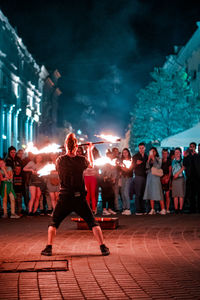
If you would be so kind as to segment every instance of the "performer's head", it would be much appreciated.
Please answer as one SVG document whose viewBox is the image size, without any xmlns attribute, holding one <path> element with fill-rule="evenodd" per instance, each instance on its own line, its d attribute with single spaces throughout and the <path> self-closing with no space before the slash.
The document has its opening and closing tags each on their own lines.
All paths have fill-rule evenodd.
<svg viewBox="0 0 200 300">
<path fill-rule="evenodd" d="M 77 141 L 76 137 L 74 133 L 69 133 L 66 138 L 65 140 L 65 144 L 67 152 L 69 152 L 71 154 L 75 154 L 77 149 Z"/>
</svg>

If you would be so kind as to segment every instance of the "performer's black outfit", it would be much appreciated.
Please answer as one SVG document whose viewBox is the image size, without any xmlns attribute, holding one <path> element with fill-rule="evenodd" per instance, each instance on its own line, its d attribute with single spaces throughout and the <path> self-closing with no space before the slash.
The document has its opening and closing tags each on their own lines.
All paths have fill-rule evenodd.
<svg viewBox="0 0 200 300">
<path fill-rule="evenodd" d="M 75 156 L 73 157 L 66 155 L 60 156 L 57 160 L 57 170 L 59 175 L 61 188 L 59 194 L 59 198 L 53 214 L 52 223 L 49 225 L 58 228 L 61 222 L 73 211 L 75 212 L 86 221 L 90 229 L 95 226 L 99 226 L 94 217 L 85 197 L 86 195 L 85 187 L 83 175 L 83 171 L 89 166 L 88 160 L 83 156 Z"/>
</svg>

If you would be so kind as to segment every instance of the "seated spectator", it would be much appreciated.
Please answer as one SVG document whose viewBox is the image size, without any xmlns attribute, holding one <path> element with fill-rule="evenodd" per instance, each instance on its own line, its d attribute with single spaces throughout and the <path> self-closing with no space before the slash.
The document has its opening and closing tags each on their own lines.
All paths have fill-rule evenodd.
<svg viewBox="0 0 200 300">
<path fill-rule="evenodd" d="M 13 175 L 12 168 L 6 166 L 4 160 L 2 159 L 0 159 L 0 163 L 1 181 L 1 187 L 0 192 L 3 199 L 3 209 L 4 215 L 3 213 L 3 218 L 7 218 L 8 217 L 7 208 L 7 203 L 8 197 L 9 195 L 11 206 L 11 214 L 10 218 L 18 218 L 20 217 L 16 214 L 15 213 L 15 193 L 13 187 L 13 181 L 12 183 Z"/>
<path fill-rule="evenodd" d="M 172 196 L 174 199 L 174 203 L 175 213 L 182 212 L 183 212 L 183 208 L 185 192 L 185 184 L 184 171 L 185 167 L 183 165 L 183 161 L 181 155 L 181 150 L 180 148 L 176 148 L 175 151 L 175 157 L 172 162 L 172 173 L 173 177 L 172 184 Z"/>
</svg>

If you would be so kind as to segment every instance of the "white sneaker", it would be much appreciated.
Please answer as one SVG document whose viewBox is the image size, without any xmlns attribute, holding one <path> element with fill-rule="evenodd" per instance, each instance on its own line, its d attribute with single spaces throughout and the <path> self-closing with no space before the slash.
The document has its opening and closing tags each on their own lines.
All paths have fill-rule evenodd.
<svg viewBox="0 0 200 300">
<path fill-rule="evenodd" d="M 170 211 L 168 210 L 166 210 L 166 214 L 170 214 Z"/>
<path fill-rule="evenodd" d="M 139 216 L 140 215 L 144 215 L 144 213 L 137 213 L 136 211 L 135 215 Z"/>
<path fill-rule="evenodd" d="M 16 214 L 11 214 L 10 218 L 13 219 L 19 219 L 21 217 Z"/>
<path fill-rule="evenodd" d="M 152 210 L 147 214 L 151 215 L 155 215 L 156 213 L 154 209 L 150 209 Z"/>
<path fill-rule="evenodd" d="M 161 215 L 166 215 L 166 211 L 167 210 L 163 209 L 158 213 Z"/>
<path fill-rule="evenodd" d="M 131 215 L 131 211 L 127 209 L 128 210 L 125 210 L 123 214 L 129 216 L 127 215 Z"/>
<path fill-rule="evenodd" d="M 108 212 L 111 214 L 116 215 L 117 213 L 111 209 L 109 207 Z"/>
<path fill-rule="evenodd" d="M 103 209 L 103 211 L 102 215 L 111 215 L 111 214 L 107 209 Z"/>
</svg>

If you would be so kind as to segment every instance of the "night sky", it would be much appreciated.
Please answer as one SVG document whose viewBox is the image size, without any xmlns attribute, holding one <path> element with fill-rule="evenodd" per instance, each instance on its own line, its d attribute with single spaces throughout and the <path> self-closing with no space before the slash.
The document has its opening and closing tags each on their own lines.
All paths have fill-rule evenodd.
<svg viewBox="0 0 200 300">
<path fill-rule="evenodd" d="M 59 125 L 62 126 L 64 121 L 70 122 L 75 129 L 80 128 L 90 136 L 103 132 L 111 132 L 117 135 L 123 135 L 130 121 L 130 112 L 136 100 L 136 92 L 150 81 L 149 73 L 156 66 L 162 66 L 167 56 L 173 52 L 173 45 L 184 45 L 196 29 L 196 21 L 200 21 L 200 4 L 196 1 L 189 1 L 113 0 L 69 0 L 41 1 L 0 0 L 0 7 L 27 47 L 29 51 L 40 65 L 44 64 L 49 72 L 58 69 L 62 76 L 59 82 L 59 86 L 63 93 L 60 98 Z"/>
</svg>

